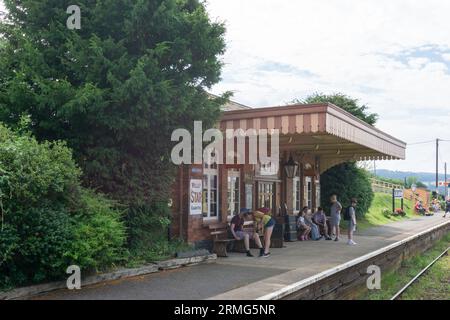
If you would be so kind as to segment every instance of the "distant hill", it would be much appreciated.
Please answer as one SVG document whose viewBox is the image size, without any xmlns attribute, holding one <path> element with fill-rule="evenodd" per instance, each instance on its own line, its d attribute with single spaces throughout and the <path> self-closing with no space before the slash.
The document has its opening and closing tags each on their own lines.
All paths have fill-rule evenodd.
<svg viewBox="0 0 450 320">
<path fill-rule="evenodd" d="M 393 179 L 398 179 L 403 180 L 408 177 L 416 177 L 420 181 L 429 186 L 430 190 L 434 190 L 435 186 L 435 173 L 418 172 L 402 171 L 395 171 L 384 169 L 377 169 L 376 172 L 377 176 Z M 439 174 L 439 181 L 443 181 L 445 177 L 444 174 Z M 444 193 L 444 188 L 440 188 L 440 193 Z M 448 174 L 448 180 L 450 180 L 450 174 Z"/>
</svg>

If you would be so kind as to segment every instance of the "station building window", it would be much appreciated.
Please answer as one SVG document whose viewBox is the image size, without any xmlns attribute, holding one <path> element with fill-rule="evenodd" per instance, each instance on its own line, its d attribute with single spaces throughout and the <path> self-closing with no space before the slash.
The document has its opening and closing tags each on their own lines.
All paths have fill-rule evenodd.
<svg viewBox="0 0 450 320">
<path fill-rule="evenodd" d="M 228 208 L 227 212 L 229 217 L 233 216 L 239 213 L 240 209 L 240 171 L 237 169 L 229 169 L 228 172 L 228 185 L 227 198 Z"/>
<path fill-rule="evenodd" d="M 205 164 L 203 171 L 203 186 L 202 209 L 203 217 L 206 219 L 218 219 L 218 198 L 219 194 L 218 189 L 218 174 L 217 165 L 213 164 L 211 165 Z"/>
</svg>

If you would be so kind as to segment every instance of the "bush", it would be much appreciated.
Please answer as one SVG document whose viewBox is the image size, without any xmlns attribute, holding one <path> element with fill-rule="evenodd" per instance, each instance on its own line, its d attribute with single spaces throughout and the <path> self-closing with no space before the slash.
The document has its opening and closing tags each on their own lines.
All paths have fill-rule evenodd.
<svg viewBox="0 0 450 320">
<path fill-rule="evenodd" d="M 113 204 L 102 197 L 81 188 L 79 180 L 81 173 L 72 158 L 71 152 L 62 142 L 45 142 L 40 144 L 33 138 L 27 135 L 20 135 L 9 130 L 0 124 L 0 212 L 2 220 L 0 230 L 0 286 L 4 287 L 38 282 L 60 278 L 64 275 L 67 267 L 72 264 L 78 264 L 82 270 L 106 267 L 122 259 L 125 230 L 118 211 L 113 209 Z"/>
<path fill-rule="evenodd" d="M 167 203 L 162 202 L 158 202 L 148 206 L 133 207 L 129 209 L 127 220 L 127 224 L 129 231 L 129 244 L 130 250 L 135 259 L 146 261 L 153 261 L 168 257 L 173 254 L 173 248 L 176 243 L 171 243 L 168 238 L 168 230 L 170 223 L 170 211 Z"/>
<path fill-rule="evenodd" d="M 358 217 L 362 217 L 368 210 L 372 202 L 374 197 L 369 176 L 366 171 L 357 167 L 355 163 L 351 162 L 347 163 L 344 163 L 331 168 L 321 175 L 321 198 L 322 206 L 328 213 L 331 205 L 329 200 L 331 195 L 336 194 L 339 200 L 344 207 L 350 206 L 351 198 L 357 198 L 358 202 L 356 209 L 356 213 Z"/>
<path fill-rule="evenodd" d="M 83 190 L 81 194 L 80 205 L 74 218 L 71 227 L 71 235 L 72 239 L 65 254 L 71 264 L 81 266 L 85 269 L 98 271 L 120 262 L 123 262 L 127 253 L 124 247 L 126 240 L 125 226 L 121 219 L 123 214 L 116 208 L 117 204 L 90 190 Z"/>
<path fill-rule="evenodd" d="M 12 215 L 10 215 L 3 229 L 0 233 L 1 252 L 4 253 L 0 263 L 0 286 L 2 287 L 35 282 L 40 282 L 44 280 L 54 280 L 64 273 L 65 269 L 70 265 L 68 260 L 64 259 L 64 253 L 70 242 L 70 225 L 69 216 L 63 209 L 59 210 L 52 208 L 40 207 L 42 208 L 28 208 L 24 210 L 17 211 Z"/>
<path fill-rule="evenodd" d="M 390 218 L 392 214 L 391 210 L 385 208 L 385 209 L 382 210 L 383 217 L 384 216 L 388 218 Z"/>
</svg>

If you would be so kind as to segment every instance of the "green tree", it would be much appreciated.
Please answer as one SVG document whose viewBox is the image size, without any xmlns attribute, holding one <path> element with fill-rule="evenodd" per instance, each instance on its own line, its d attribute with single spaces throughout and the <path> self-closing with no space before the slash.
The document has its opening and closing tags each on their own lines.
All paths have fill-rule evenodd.
<svg viewBox="0 0 450 320">
<path fill-rule="evenodd" d="M 203 2 L 196 0 L 104 0 L 100 1 L 80 0 L 76 2 L 81 11 L 81 30 L 69 30 L 65 24 L 69 16 L 65 10 L 74 2 L 67 0 L 4 0 L 8 13 L 7 20 L 0 25 L 0 34 L 7 42 L 0 50 L 0 120 L 14 127 L 24 114 L 30 116 L 30 129 L 39 140 L 64 140 L 74 151 L 74 157 L 82 169 L 84 185 L 110 195 L 131 208 L 130 217 L 136 217 L 135 212 L 147 212 L 160 203 L 167 203 L 174 177 L 174 169 L 170 161 L 171 133 L 178 128 L 192 129 L 194 120 L 203 121 L 204 127 L 213 127 L 220 115 L 220 107 L 226 100 L 228 94 L 215 98 L 207 94 L 206 90 L 219 81 L 222 64 L 220 57 L 225 51 L 224 35 L 225 29 L 223 23 L 210 21 Z"/>
<path fill-rule="evenodd" d="M 219 56 L 225 51 L 223 23 L 211 22 L 203 4 L 196 0 L 132 0 L 76 1 L 81 10 L 81 30 L 69 30 L 66 26 L 67 15 L 66 10 L 73 1 L 39 0 L 4 0 L 8 12 L 7 21 L 1 24 L 1 34 L 8 42 L 0 50 L 0 121 L 15 126 L 23 114 L 31 115 L 30 128 L 39 140 L 65 140 L 73 150 L 77 161 L 83 170 L 85 184 L 109 194 L 126 203 L 145 204 L 167 200 L 173 177 L 170 164 L 171 134 L 176 127 L 192 128 L 194 120 L 200 120 L 209 127 L 216 123 L 224 97 L 212 98 L 204 91 L 219 81 L 222 64 Z"/>
<path fill-rule="evenodd" d="M 331 94 L 329 95 L 321 93 L 316 93 L 303 100 L 296 99 L 292 101 L 295 103 L 304 103 L 308 104 L 319 103 L 331 103 L 343 109 L 348 112 L 367 123 L 371 125 L 375 124 L 379 116 L 375 113 L 370 113 L 367 106 L 363 104 L 360 104 L 358 99 L 354 99 L 344 94 L 340 93 Z"/>
<path fill-rule="evenodd" d="M 321 193 L 322 205 L 328 213 L 331 205 L 329 200 L 332 194 L 336 194 L 344 207 L 350 205 L 352 198 L 358 198 L 358 204 L 356 210 L 357 216 L 362 217 L 369 209 L 374 197 L 370 181 L 370 177 L 366 170 L 357 167 L 356 163 L 352 162 L 348 162 L 336 166 L 328 170 L 321 175 Z"/>
<path fill-rule="evenodd" d="M 370 177 L 365 170 L 358 168 L 354 162 L 349 162 L 334 166 L 321 175 L 321 198 L 322 206 L 327 209 L 330 207 L 329 199 L 332 194 L 336 194 L 342 202 L 344 206 L 350 205 L 351 198 L 356 197 L 358 201 L 357 215 L 362 216 L 367 212 L 372 202 L 374 195 L 371 188 Z M 329 95 L 316 93 L 303 100 L 294 100 L 294 102 L 298 102 L 310 104 L 315 103 L 331 103 L 341 108 L 367 123 L 373 126 L 376 122 L 379 115 L 368 112 L 368 107 L 363 104 L 361 105 L 357 99 L 354 99 L 344 94 L 338 93 Z"/>
</svg>

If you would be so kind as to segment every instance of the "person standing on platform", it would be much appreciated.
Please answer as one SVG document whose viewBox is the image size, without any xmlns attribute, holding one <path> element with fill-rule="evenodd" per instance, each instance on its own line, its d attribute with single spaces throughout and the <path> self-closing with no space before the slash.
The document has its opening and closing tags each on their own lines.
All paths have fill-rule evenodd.
<svg viewBox="0 0 450 320">
<path fill-rule="evenodd" d="M 269 252 L 271 242 L 271 238 L 274 227 L 276 223 L 275 219 L 271 216 L 269 208 L 260 208 L 253 213 L 254 219 L 257 224 L 257 230 L 262 229 L 264 237 L 264 249 L 265 250 L 261 251 L 260 257 L 270 257 L 270 250 Z"/>
<path fill-rule="evenodd" d="M 447 197 L 445 205 L 445 212 L 443 217 L 446 218 L 448 212 L 449 214 L 450 212 L 450 197 Z"/>
<path fill-rule="evenodd" d="M 347 244 L 350 245 L 356 245 L 357 243 L 353 241 L 353 234 L 356 230 L 356 212 L 355 208 L 357 204 L 357 201 L 354 197 L 351 201 L 351 206 L 346 209 L 345 216 L 346 220 L 348 220 L 348 240 Z"/>
<path fill-rule="evenodd" d="M 331 196 L 330 200 L 332 204 L 331 206 L 330 213 L 331 227 L 335 235 L 335 237 L 334 241 L 339 241 L 340 233 L 340 225 L 342 205 L 341 204 L 337 199 L 337 194 L 336 196 L 335 194 Z"/>
</svg>

